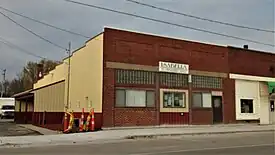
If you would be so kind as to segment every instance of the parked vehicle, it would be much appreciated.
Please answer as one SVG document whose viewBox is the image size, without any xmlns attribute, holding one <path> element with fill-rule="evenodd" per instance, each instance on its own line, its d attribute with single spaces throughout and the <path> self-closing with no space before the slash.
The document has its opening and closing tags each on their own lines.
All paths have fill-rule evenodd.
<svg viewBox="0 0 275 155">
<path fill-rule="evenodd" d="M 15 107 L 12 105 L 2 105 L 1 109 L 0 110 L 0 115 L 1 119 L 6 118 L 14 118 L 14 111 Z"/>
<path fill-rule="evenodd" d="M 15 103 L 14 98 L 0 98 L 0 117 L 1 119 L 6 118 L 14 118 Z"/>
</svg>

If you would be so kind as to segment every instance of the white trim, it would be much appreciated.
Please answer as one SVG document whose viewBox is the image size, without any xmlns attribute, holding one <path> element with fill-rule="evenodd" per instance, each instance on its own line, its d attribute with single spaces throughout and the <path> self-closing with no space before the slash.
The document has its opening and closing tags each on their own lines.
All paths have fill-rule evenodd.
<svg viewBox="0 0 275 155">
<path fill-rule="evenodd" d="M 244 80 L 255 81 L 270 82 L 275 82 L 275 78 L 268 77 L 254 76 L 249 75 L 235 74 L 231 74 L 230 72 L 229 77 L 231 79 L 235 79 Z"/>
</svg>

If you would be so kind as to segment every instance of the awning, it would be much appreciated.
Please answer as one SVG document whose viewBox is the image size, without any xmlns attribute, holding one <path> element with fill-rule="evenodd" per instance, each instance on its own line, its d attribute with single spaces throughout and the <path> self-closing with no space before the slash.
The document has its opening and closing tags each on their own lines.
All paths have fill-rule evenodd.
<svg viewBox="0 0 275 155">
<path fill-rule="evenodd" d="M 27 90 L 23 92 L 17 93 L 19 94 L 15 94 L 11 97 L 14 97 L 16 101 L 17 100 L 20 100 L 28 98 L 33 98 L 34 95 L 32 91 L 34 89 L 29 89 L 31 90 Z"/>
<path fill-rule="evenodd" d="M 275 82 L 268 82 L 268 89 L 269 93 L 275 93 Z"/>
</svg>

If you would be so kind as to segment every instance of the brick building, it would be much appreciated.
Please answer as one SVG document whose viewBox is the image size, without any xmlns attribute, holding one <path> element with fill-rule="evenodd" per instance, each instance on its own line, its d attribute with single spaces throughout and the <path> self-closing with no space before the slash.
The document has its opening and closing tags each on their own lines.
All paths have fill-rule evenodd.
<svg viewBox="0 0 275 155">
<path fill-rule="evenodd" d="M 89 109 L 93 107 L 96 113 L 95 118 L 97 128 L 125 126 L 138 126 L 172 124 L 200 124 L 233 123 L 240 121 L 259 121 L 265 124 L 275 123 L 275 116 L 272 110 L 272 91 L 275 80 L 275 54 L 260 52 L 242 48 L 219 46 L 183 40 L 110 28 L 105 28 L 104 32 L 87 41 L 84 46 L 76 50 L 70 58 L 71 64 L 70 75 L 68 76 L 68 58 L 64 59 L 64 63 L 58 66 L 35 84 L 32 92 L 34 96 L 34 103 L 32 123 L 54 129 L 62 129 L 63 117 L 66 107 L 75 113 L 76 117 L 80 116 L 83 107 L 88 114 Z"/>
</svg>

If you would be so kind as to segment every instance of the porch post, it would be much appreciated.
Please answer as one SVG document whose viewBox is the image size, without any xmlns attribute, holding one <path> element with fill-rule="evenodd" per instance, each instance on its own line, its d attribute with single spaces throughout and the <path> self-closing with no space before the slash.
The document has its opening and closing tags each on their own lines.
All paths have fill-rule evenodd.
<svg viewBox="0 0 275 155">
<path fill-rule="evenodd" d="M 188 76 L 188 99 L 189 103 L 188 101 L 189 109 L 189 125 L 193 124 L 192 123 L 192 116 L 193 118 L 192 111 L 192 101 L 193 103 L 192 98 L 192 76 L 190 73 Z"/>
<path fill-rule="evenodd" d="M 260 90 L 259 100 L 258 100 L 260 108 L 259 107 L 260 111 L 260 124 L 270 124 L 270 95 L 268 91 L 268 82 L 267 84 L 265 83 L 260 83 L 260 87 L 259 92 Z M 266 91 L 263 91 L 264 90 Z"/>
</svg>

